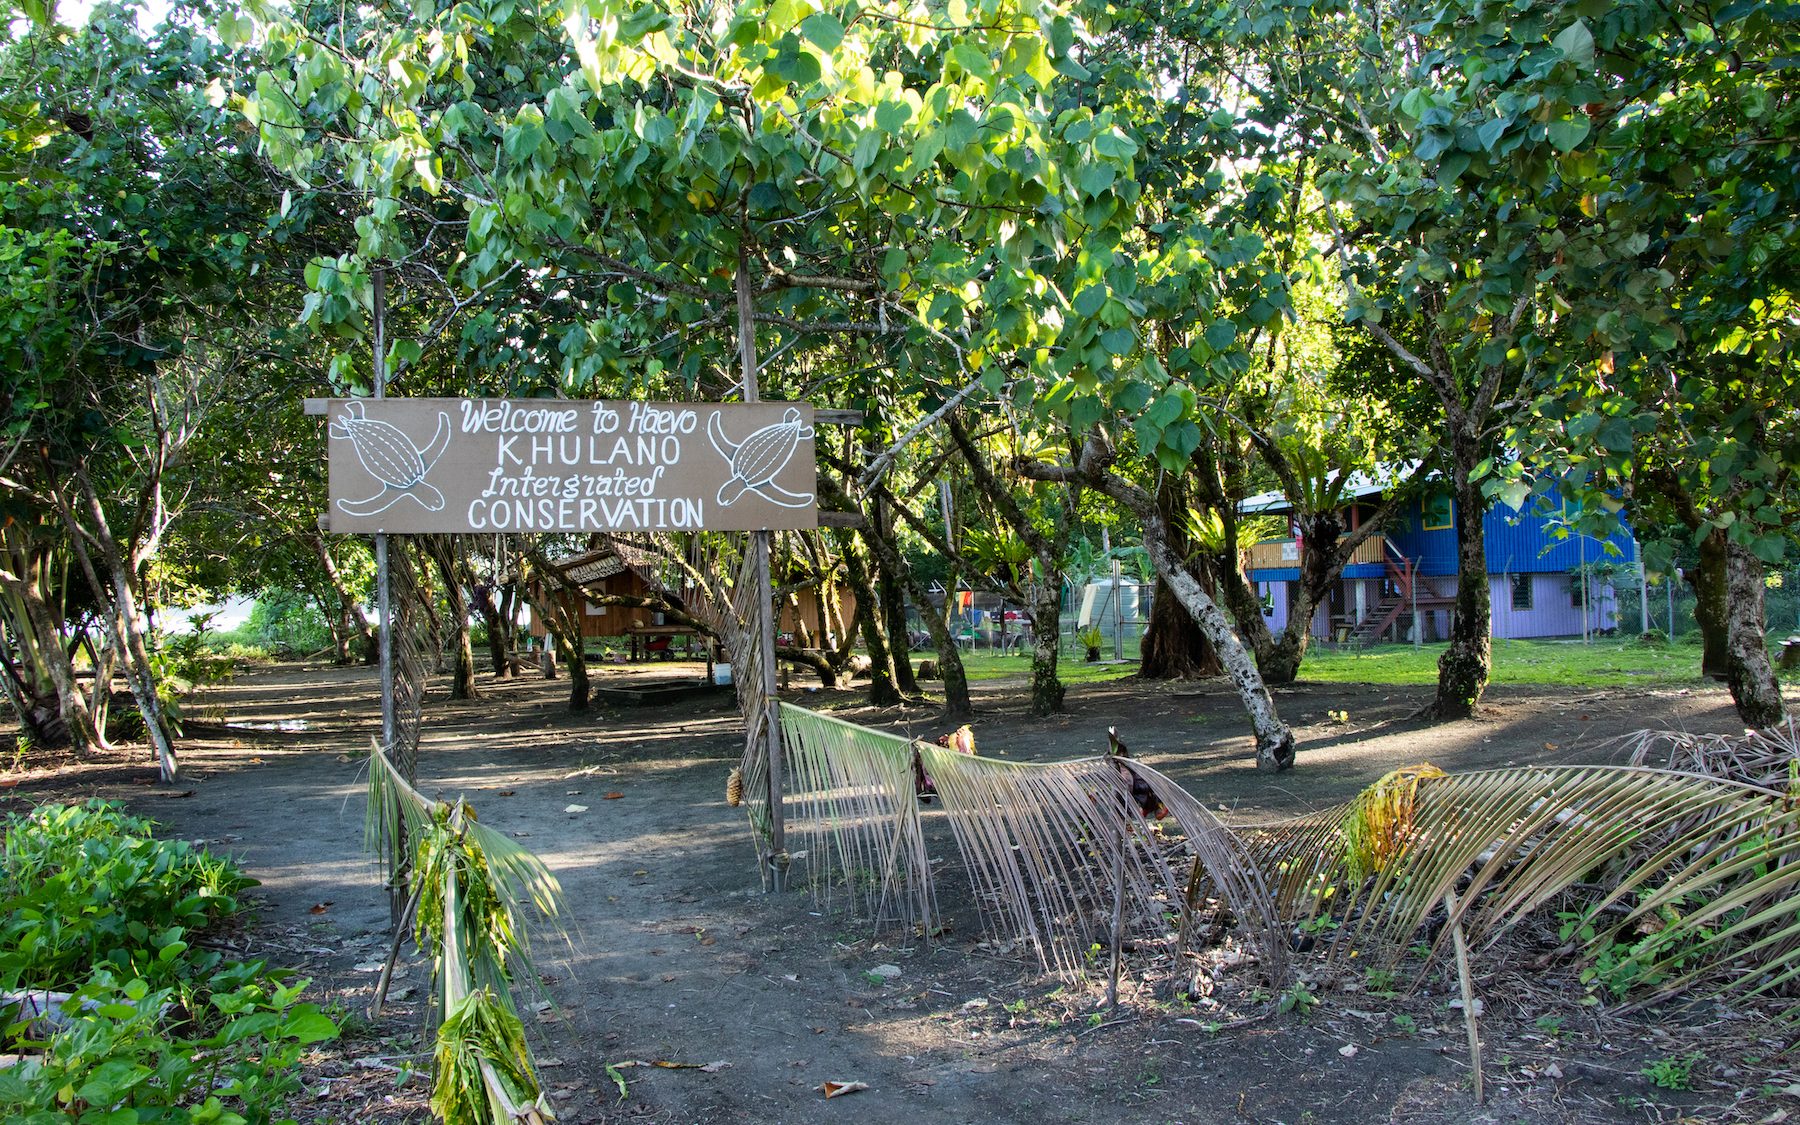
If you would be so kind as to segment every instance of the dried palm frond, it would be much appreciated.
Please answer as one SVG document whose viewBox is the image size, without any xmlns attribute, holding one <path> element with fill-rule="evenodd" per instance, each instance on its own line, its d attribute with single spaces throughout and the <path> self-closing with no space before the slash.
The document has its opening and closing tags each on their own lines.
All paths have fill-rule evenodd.
<svg viewBox="0 0 1800 1125">
<path fill-rule="evenodd" d="M 1336 925 L 1328 954 L 1393 964 L 1411 941 L 1425 936 L 1447 894 L 1459 903 L 1432 943 L 1435 952 L 1460 922 L 1473 944 L 1491 943 L 1515 923 L 1578 888 L 1596 888 L 1579 903 L 1584 924 L 1571 929 L 1591 954 L 1606 950 L 1615 967 L 1610 979 L 1665 995 L 1704 980 L 1754 994 L 1785 989 L 1800 972 L 1789 956 L 1800 947 L 1800 918 L 1793 901 L 1800 884 L 1800 811 L 1783 793 L 1696 775 L 1628 767 L 1512 768 L 1447 777 L 1417 776 L 1410 812 L 1380 849 L 1357 853 L 1368 833 L 1351 826 L 1368 802 L 1352 802 L 1329 811 L 1248 832 L 1250 846 L 1275 886 L 1276 904 L 1287 919 L 1329 915 Z"/>
<path fill-rule="evenodd" d="M 1182 903 L 1188 874 L 1174 870 L 1170 858 L 1184 850 L 1202 865 L 1274 978 L 1285 973 L 1285 952 L 1260 874 L 1236 838 L 1190 796 L 1150 768 L 1104 756 L 1051 764 L 1011 763 L 908 740 L 784 704 L 780 714 L 792 769 L 794 831 L 809 836 L 808 860 L 842 881 L 862 887 L 877 919 L 895 915 L 928 922 L 935 899 L 916 798 L 919 775 L 931 779 L 973 886 L 984 925 L 999 942 L 1024 944 L 1057 969 L 1079 972 L 1089 947 L 1108 930 L 1115 907 L 1144 938 L 1168 937 L 1166 916 Z M 1133 776 L 1156 790 L 1185 834 L 1176 853 L 1154 836 L 1133 793 Z"/>
<path fill-rule="evenodd" d="M 1791 717 L 1785 729 L 1780 727 L 1747 731 L 1738 735 L 1694 734 L 1682 732 L 1644 730 L 1624 737 L 1613 744 L 1630 747 L 1629 763 L 1697 774 L 1776 789 L 1796 787 L 1796 772 L 1800 767 L 1800 733 Z"/>
<path fill-rule="evenodd" d="M 1419 782 L 1446 776 L 1441 769 L 1427 763 L 1393 771 L 1363 791 L 1352 801 L 1344 822 L 1344 830 L 1350 877 L 1355 880 L 1386 868 L 1404 849 L 1412 837 Z"/>
<path fill-rule="evenodd" d="M 781 720 L 792 800 L 789 814 L 792 832 L 799 838 L 820 899 L 828 902 L 836 886 L 847 886 L 859 900 L 858 907 L 877 921 L 931 926 L 935 913 L 929 862 L 920 827 L 912 766 L 912 748 L 909 740 L 783 704 Z"/>
</svg>

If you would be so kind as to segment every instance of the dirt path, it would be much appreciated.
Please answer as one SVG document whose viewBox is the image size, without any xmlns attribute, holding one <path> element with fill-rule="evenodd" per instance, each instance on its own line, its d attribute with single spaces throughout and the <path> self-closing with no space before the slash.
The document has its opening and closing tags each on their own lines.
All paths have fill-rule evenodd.
<svg viewBox="0 0 1800 1125">
<path fill-rule="evenodd" d="M 1657 1091 L 1637 1071 L 1688 1040 L 1656 1040 L 1650 1024 L 1598 1023 L 1574 1007 L 1561 1027 L 1538 1026 L 1548 992 L 1496 990 L 1487 1024 L 1490 1106 L 1479 1117 L 1469 1098 L 1462 1028 L 1437 987 L 1382 1002 L 1321 981 L 1322 1002 L 1309 1019 L 1266 1014 L 1233 1024 L 1234 1010 L 1156 992 L 1167 972 L 1134 957 L 1119 1012 L 1096 1009 L 1097 987 L 1057 984 L 1025 961 L 986 950 L 971 924 L 926 945 L 818 908 L 807 893 L 760 894 L 745 821 L 722 797 L 741 737 L 727 701 L 571 716 L 563 707 L 563 682 L 485 682 L 479 703 L 430 702 L 418 776 L 427 793 L 467 796 L 482 817 L 543 857 L 561 880 L 570 908 L 571 940 L 539 939 L 547 1009 L 535 1017 L 546 1074 L 564 1122 L 954 1122 L 1495 1121 L 1570 1122 L 1761 1117 L 1776 1106 L 1710 1056 L 1696 1071 L 1697 1095 Z M 264 885 L 258 943 L 354 1012 L 367 1005 L 390 914 L 362 840 L 363 752 L 376 725 L 376 681 L 366 670 L 286 666 L 249 671 L 207 699 L 213 719 L 183 746 L 189 778 L 172 792 L 144 785 L 148 766 L 109 764 L 21 783 L 8 802 L 98 794 L 123 798 L 183 836 L 235 854 Z M 1427 759 L 1453 772 L 1512 762 L 1598 760 L 1602 741 L 1647 726 L 1729 731 L 1736 726 L 1724 692 L 1495 691 L 1490 718 L 1432 728 L 1409 721 L 1429 690 L 1300 685 L 1279 700 L 1302 738 L 1300 768 L 1274 782 L 1252 770 L 1234 698 L 1221 686 L 1118 683 L 1071 687 L 1067 718 L 1022 720 L 1018 684 L 979 684 L 981 751 L 1045 761 L 1099 750 L 1112 723 L 1137 753 L 1237 821 L 1282 816 L 1342 799 L 1392 767 Z M 428 967 L 415 962 L 399 985 L 407 998 L 312 1066 L 302 1119 L 339 1122 L 425 1121 L 423 1080 L 401 1072 L 429 1067 L 416 1042 Z M 797 692 L 795 698 L 873 725 L 936 734 L 929 711 L 871 712 L 851 693 Z M 607 1063 L 725 1064 L 704 1069 L 617 1068 L 629 1089 L 622 1101 Z M 869 1090 L 828 1102 L 817 1091 L 824 1080 L 864 1081 Z M 1734 1043 L 1759 1033 L 1739 1020 L 1701 1042 Z"/>
</svg>

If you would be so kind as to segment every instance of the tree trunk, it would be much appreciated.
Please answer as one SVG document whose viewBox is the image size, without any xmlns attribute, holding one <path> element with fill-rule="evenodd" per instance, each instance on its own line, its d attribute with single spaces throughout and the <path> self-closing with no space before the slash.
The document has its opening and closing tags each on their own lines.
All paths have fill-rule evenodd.
<svg viewBox="0 0 1800 1125">
<path fill-rule="evenodd" d="M 1074 468 L 1028 464 L 1021 467 L 1037 480 L 1082 481 L 1125 505 L 1142 520 L 1144 545 L 1157 572 L 1207 635 L 1230 677 L 1251 720 L 1256 740 L 1256 763 L 1260 770 L 1277 771 L 1293 767 L 1296 752 L 1293 734 L 1279 716 L 1271 696 L 1254 663 L 1233 631 L 1224 615 L 1168 544 L 1166 527 L 1150 495 L 1109 470 L 1115 455 L 1098 433 L 1086 442 Z"/>
<path fill-rule="evenodd" d="M 469 620 L 469 607 L 462 580 L 461 545 L 457 537 L 449 535 L 433 535 L 426 538 L 443 583 L 449 618 L 448 628 L 452 657 L 452 680 L 450 698 L 454 700 L 473 700 L 479 698 L 472 647 L 472 632 Z"/>
<path fill-rule="evenodd" d="M 35 685 L 39 682 L 14 642 L 14 630 L 0 618 L 0 685 L 19 720 L 22 734 L 33 748 L 54 749 L 73 744 L 70 727 L 64 720 L 54 693 L 41 692 Z"/>
<path fill-rule="evenodd" d="M 578 639 L 574 645 L 569 645 L 559 638 L 558 644 L 566 665 L 570 682 L 569 710 L 573 712 L 585 712 L 591 708 L 591 680 L 584 642 Z"/>
<path fill-rule="evenodd" d="M 1029 714 L 1034 717 L 1043 717 L 1062 711 L 1067 690 L 1058 675 L 1061 616 L 1061 576 L 1054 571 L 1033 589 L 1029 612 L 1033 627 L 1033 654 Z"/>
<path fill-rule="evenodd" d="M 1727 680 L 1735 705 L 1746 726 L 1757 730 L 1775 727 L 1784 720 L 1784 710 L 1780 688 L 1768 655 L 1764 606 L 1765 575 L 1763 564 L 1745 546 L 1732 540 L 1726 547 L 1727 627 Z"/>
<path fill-rule="evenodd" d="M 848 579 L 857 599 L 863 640 L 871 662 L 870 703 L 876 706 L 891 706 L 905 701 L 895 683 L 892 653 L 886 636 L 880 599 L 871 580 L 866 563 L 847 534 L 841 544 Z"/>
<path fill-rule="evenodd" d="M 1702 637 L 1701 674 L 1720 681 L 1728 681 L 1731 660 L 1730 623 L 1731 618 L 1730 587 L 1728 575 L 1728 537 L 1725 531 L 1716 527 L 1710 529 L 1698 545 L 1698 565 L 1689 570 L 1686 576 L 1696 595 L 1695 618 Z"/>
<path fill-rule="evenodd" d="M 1150 619 L 1142 644 L 1139 674 L 1144 679 L 1169 680 L 1193 680 L 1219 675 L 1223 668 L 1204 634 L 1159 575 L 1155 584 Z"/>
<path fill-rule="evenodd" d="M 57 619 L 42 595 L 39 559 L 11 593 L 23 619 L 13 638 L 22 651 L 25 666 L 34 670 L 25 685 L 34 711 L 42 711 L 43 722 L 34 725 L 33 738 L 43 738 L 45 747 L 69 744 L 78 755 L 107 744 L 96 717 L 81 694 L 69 652 L 64 646 Z"/>
<path fill-rule="evenodd" d="M 1244 569 L 1237 504 L 1242 489 L 1234 486 L 1236 477 L 1226 470 L 1220 459 L 1204 441 L 1194 455 L 1194 482 L 1204 501 L 1220 518 L 1223 535 L 1220 550 L 1206 554 L 1205 558 L 1217 600 L 1230 614 L 1241 642 L 1250 650 L 1266 683 L 1273 665 L 1274 642 L 1261 599 Z"/>
<path fill-rule="evenodd" d="M 1213 579 L 1218 600 L 1230 613 L 1242 642 L 1251 653 L 1266 681 L 1273 661 L 1274 639 L 1263 611 L 1263 602 L 1244 573 L 1235 537 L 1235 529 L 1228 525 L 1227 549 L 1208 555 L 1208 570 Z"/>
<path fill-rule="evenodd" d="M 1079 478 L 1067 481 L 1071 488 L 1071 502 L 1054 522 L 1054 531 L 1048 536 L 1022 507 L 1008 484 L 997 477 L 957 413 L 951 413 L 946 419 L 950 435 L 961 453 L 977 488 L 987 498 L 1014 533 L 1027 544 L 1039 567 L 1042 586 L 1034 590 L 1030 612 L 1034 629 L 1032 689 L 1029 713 L 1037 718 L 1061 711 L 1065 692 L 1057 676 L 1058 651 L 1060 643 L 1061 563 L 1067 544 L 1073 508 L 1072 494 L 1080 485 Z"/>
<path fill-rule="evenodd" d="M 74 474 L 81 483 L 85 511 L 94 526 L 83 529 L 66 499 L 59 497 L 60 510 L 78 564 L 94 595 L 113 642 L 124 659 L 127 680 L 157 760 L 160 778 L 165 784 L 176 781 L 179 771 L 175 750 L 156 689 L 155 671 L 145 641 L 143 620 L 132 585 L 133 567 L 113 534 L 98 496 L 83 467 L 78 464 Z M 90 537 L 98 550 L 107 574 L 103 577 L 86 545 Z"/>
<path fill-rule="evenodd" d="M 1437 692 L 1430 713 L 1440 719 L 1468 718 L 1475 714 L 1491 673 L 1491 607 L 1483 519 L 1485 508 L 1479 484 L 1471 480 L 1471 472 L 1478 459 L 1474 442 L 1456 442 L 1453 491 L 1458 557 L 1458 586 L 1449 646 L 1440 659 Z"/>
<path fill-rule="evenodd" d="M 907 626 L 904 595 L 900 572 L 906 569 L 904 560 L 893 546 L 892 524 L 885 505 L 878 496 L 868 504 L 868 522 L 862 533 L 864 541 L 871 544 L 876 592 L 879 597 L 886 637 L 891 647 L 896 689 L 903 695 L 917 698 L 921 693 L 912 663 L 910 631 Z M 874 550 L 872 541 L 881 538 L 890 550 L 884 551 Z"/>
<path fill-rule="evenodd" d="M 1345 555 L 1338 543 L 1343 527 L 1341 518 L 1334 512 L 1313 514 L 1301 525 L 1300 578 L 1294 585 L 1286 622 L 1280 634 L 1274 637 L 1267 661 L 1261 666 L 1265 679 L 1271 684 L 1290 684 L 1296 679 L 1312 637 L 1311 628 L 1313 616 L 1342 572 Z"/>
<path fill-rule="evenodd" d="M 475 588 L 473 602 L 484 623 L 488 650 L 493 674 L 497 678 L 506 678 L 512 675 L 513 669 L 509 649 L 509 639 L 500 607 L 494 602 L 492 585 L 482 584 Z"/>
<path fill-rule="evenodd" d="M 308 591 L 327 628 L 333 651 L 333 663 L 340 666 L 351 665 L 351 632 L 349 623 L 340 603 L 335 598 L 327 599 L 312 591 Z"/>
<path fill-rule="evenodd" d="M 1144 544 L 1160 578 L 1180 601 L 1209 640 L 1233 682 L 1251 720 L 1256 740 L 1256 759 L 1258 770 L 1281 772 L 1295 765 L 1296 749 L 1292 733 L 1278 715 L 1271 696 L 1253 660 L 1232 631 L 1226 617 L 1167 544 L 1161 516 L 1153 511 L 1144 514 Z"/>
<path fill-rule="evenodd" d="M 921 616 L 937 650 L 940 674 L 944 684 L 945 698 L 942 716 L 946 719 L 962 719 L 971 716 L 973 712 L 966 671 L 960 658 L 960 651 L 943 616 L 933 611 L 928 598 L 928 591 L 905 564 L 890 538 L 874 536 L 866 540 L 875 552 L 884 569 L 898 573 L 917 604 L 921 607 Z M 955 589 L 954 567 L 948 588 Z"/>
<path fill-rule="evenodd" d="M 1141 648 L 1139 675 L 1143 679 L 1190 680 L 1219 675 L 1223 668 L 1208 639 L 1159 575 L 1154 587 L 1150 618 Z M 1188 489 L 1182 474 L 1166 474 L 1155 498 L 1173 551 L 1182 558 L 1191 558 L 1195 547 L 1184 530 L 1189 501 Z M 1187 569 L 1211 593 L 1212 582 L 1188 564 Z"/>
<path fill-rule="evenodd" d="M 96 643 L 94 638 L 85 628 L 80 631 L 81 643 L 88 653 L 94 673 L 85 706 L 95 729 L 95 747 L 110 750 L 111 744 L 107 733 L 112 695 L 111 687 L 118 656 L 110 644 Z"/>
<path fill-rule="evenodd" d="M 339 602 L 342 619 L 354 623 L 363 662 L 371 666 L 379 661 L 379 642 L 376 629 L 357 598 L 350 592 L 334 559 L 324 536 L 315 532 L 307 537 L 326 577 Z"/>
</svg>

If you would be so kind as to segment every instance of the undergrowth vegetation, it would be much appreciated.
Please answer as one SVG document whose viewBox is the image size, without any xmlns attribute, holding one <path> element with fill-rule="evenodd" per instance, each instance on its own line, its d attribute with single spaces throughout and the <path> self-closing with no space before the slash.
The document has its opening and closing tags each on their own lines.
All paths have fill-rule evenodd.
<svg viewBox="0 0 1800 1125">
<path fill-rule="evenodd" d="M 335 1037 L 338 1028 L 317 1006 L 300 1000 L 305 983 L 259 962 L 229 962 L 206 946 L 206 937 L 242 911 L 238 894 L 254 883 L 233 863 L 183 842 L 155 839 L 150 821 L 126 815 L 116 805 L 95 801 L 79 806 L 45 807 L 6 819 L 0 861 L 0 1051 L 20 1059 L 0 1072 L 0 1117 L 12 1125 L 78 1122 L 89 1125 L 260 1125 L 281 1120 L 281 1104 L 299 1085 L 295 1065 L 307 1045 Z"/>
</svg>

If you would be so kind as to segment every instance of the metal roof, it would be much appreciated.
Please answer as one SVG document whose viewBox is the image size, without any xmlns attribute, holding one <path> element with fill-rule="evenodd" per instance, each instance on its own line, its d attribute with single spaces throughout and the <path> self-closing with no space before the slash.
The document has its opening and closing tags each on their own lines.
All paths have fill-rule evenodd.
<svg viewBox="0 0 1800 1125">
<path fill-rule="evenodd" d="M 1416 462 L 1390 466 L 1383 466 L 1369 472 L 1355 471 L 1345 479 L 1344 487 L 1355 500 L 1382 495 L 1406 477 L 1415 468 Z M 1291 511 L 1294 505 L 1282 491 L 1274 490 L 1249 497 L 1239 503 L 1238 510 L 1241 514 L 1279 514 Z"/>
</svg>

